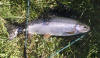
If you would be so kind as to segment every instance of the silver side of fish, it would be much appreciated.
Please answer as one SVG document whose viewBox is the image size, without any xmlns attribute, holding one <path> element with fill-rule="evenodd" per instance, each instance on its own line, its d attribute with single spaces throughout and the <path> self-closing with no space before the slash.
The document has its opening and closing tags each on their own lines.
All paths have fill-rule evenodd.
<svg viewBox="0 0 100 58">
<path fill-rule="evenodd" d="M 29 34 L 42 34 L 43 35 L 48 34 L 56 36 L 70 36 L 79 34 L 88 32 L 89 30 L 90 32 L 90 27 L 85 24 L 82 23 L 76 20 L 68 18 L 60 17 L 52 17 L 46 21 L 41 20 L 37 20 L 32 22 L 28 25 L 27 30 Z M 17 36 L 18 32 L 17 33 L 18 29 L 17 27 L 15 30 L 15 32 L 11 33 L 10 36 L 11 39 Z"/>
<path fill-rule="evenodd" d="M 33 33 L 40 34 L 48 34 L 56 36 L 69 36 L 78 34 L 88 32 L 90 29 L 90 27 L 82 23 L 80 23 L 80 22 L 69 18 L 59 17 L 53 17 L 48 21 L 43 22 L 43 21 L 39 23 L 33 24 L 34 25 L 30 24 L 27 29 L 30 35 L 31 34 L 35 34 Z"/>
</svg>

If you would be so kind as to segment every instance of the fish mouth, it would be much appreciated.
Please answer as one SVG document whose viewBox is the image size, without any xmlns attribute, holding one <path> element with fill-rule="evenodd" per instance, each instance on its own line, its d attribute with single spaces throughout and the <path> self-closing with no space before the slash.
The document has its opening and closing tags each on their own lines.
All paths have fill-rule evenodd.
<svg viewBox="0 0 100 58">
<path fill-rule="evenodd" d="M 88 33 L 91 29 L 88 25 Z"/>
</svg>

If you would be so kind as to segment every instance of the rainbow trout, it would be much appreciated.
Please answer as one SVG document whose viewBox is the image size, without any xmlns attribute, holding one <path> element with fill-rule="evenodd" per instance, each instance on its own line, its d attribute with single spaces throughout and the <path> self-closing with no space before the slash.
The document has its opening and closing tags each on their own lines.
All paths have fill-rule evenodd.
<svg viewBox="0 0 100 58">
<path fill-rule="evenodd" d="M 30 24 L 29 24 L 27 28 L 28 34 L 41 34 L 46 36 L 50 35 L 59 36 L 70 36 L 79 34 L 88 32 L 90 29 L 90 27 L 85 24 L 82 23 L 76 20 L 68 18 L 60 17 L 51 17 L 51 18 L 45 21 L 41 20 L 38 20 L 34 21 Z M 18 29 L 15 30 L 18 31 Z M 17 33 L 19 32 L 14 32 Z M 11 37 L 13 38 L 12 35 Z"/>
</svg>

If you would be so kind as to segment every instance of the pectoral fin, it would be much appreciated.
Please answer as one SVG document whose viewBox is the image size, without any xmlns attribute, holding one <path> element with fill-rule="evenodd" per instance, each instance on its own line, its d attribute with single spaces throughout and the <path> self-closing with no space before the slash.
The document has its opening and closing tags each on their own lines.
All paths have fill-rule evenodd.
<svg viewBox="0 0 100 58">
<path fill-rule="evenodd" d="M 44 36 L 43 37 L 47 39 L 50 38 L 51 34 L 44 34 Z"/>
<path fill-rule="evenodd" d="M 66 32 L 69 34 L 74 34 L 76 32 L 74 31 L 70 32 Z"/>
</svg>

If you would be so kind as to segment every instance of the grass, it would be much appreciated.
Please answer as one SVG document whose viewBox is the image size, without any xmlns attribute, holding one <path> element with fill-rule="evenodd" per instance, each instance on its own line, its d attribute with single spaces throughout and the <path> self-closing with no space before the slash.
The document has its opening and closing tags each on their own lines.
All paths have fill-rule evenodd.
<svg viewBox="0 0 100 58">
<path fill-rule="evenodd" d="M 76 16 L 78 19 L 79 20 L 87 23 L 91 26 L 91 30 L 84 38 L 73 45 L 67 49 L 64 50 L 60 53 L 53 57 L 56 58 L 100 58 L 99 54 L 100 48 L 100 31 L 99 32 L 100 27 L 99 26 L 100 24 L 98 18 L 99 20 L 99 10 L 95 10 L 98 9 L 98 3 L 97 5 L 97 9 L 96 6 L 94 8 L 93 0 L 92 1 L 88 0 L 68 1 L 69 0 L 64 1 L 66 0 L 62 1 L 58 1 L 61 2 L 63 4 L 67 5 L 68 7 L 68 9 L 72 9 L 79 13 L 77 13 L 71 16 L 72 17 Z M 7 0 L 1 0 L 0 3 L 8 4 L 6 5 L 0 5 L 0 57 L 3 58 L 22 58 L 24 57 L 23 54 L 25 39 L 23 38 L 25 38 L 24 34 L 22 34 L 18 35 L 15 39 L 11 40 L 8 39 L 9 33 L 8 34 L 7 29 L 5 25 L 5 24 L 7 25 L 9 23 L 14 22 L 19 24 L 25 22 L 26 6 L 26 1 L 20 0 L 21 1 L 13 0 L 15 1 Z M 54 36 L 48 39 L 44 39 L 42 35 L 33 35 L 33 37 L 28 39 L 27 44 L 27 52 L 28 58 L 47 58 L 54 53 L 60 49 L 64 47 L 69 43 L 77 38 L 78 37 L 71 36 L 73 37 L 54 37 Z M 58 8 L 61 13 L 63 9 L 67 9 L 67 8 L 63 8 L 62 6 L 57 4 L 55 0 L 51 0 L 45 1 L 44 0 L 38 1 L 33 1 L 31 0 L 30 15 L 30 19 L 29 21 L 33 20 L 38 17 L 45 13 L 49 11 L 49 9 Z M 9 21 L 9 22 L 6 20 L 7 18 Z M 23 18 L 18 18 L 21 17 Z M 95 3 L 97 3 L 96 1 Z M 49 3 L 46 3 L 47 2 Z"/>
</svg>

